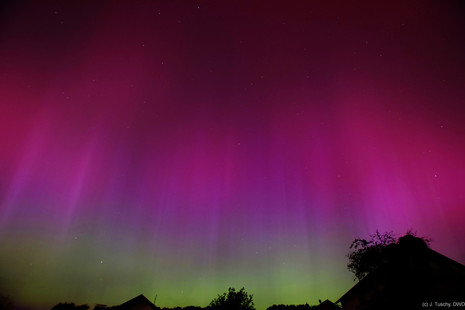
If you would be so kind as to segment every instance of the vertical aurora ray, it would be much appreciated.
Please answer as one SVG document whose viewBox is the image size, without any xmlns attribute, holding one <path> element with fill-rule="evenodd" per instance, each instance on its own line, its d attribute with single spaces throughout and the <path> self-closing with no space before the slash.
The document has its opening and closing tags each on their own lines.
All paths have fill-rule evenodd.
<svg viewBox="0 0 465 310">
<path fill-rule="evenodd" d="M 316 303 L 317 299 L 337 299 L 354 283 L 345 267 L 347 247 L 356 236 L 366 236 L 377 229 L 404 232 L 410 228 L 433 238 L 433 248 L 464 264 L 465 191 L 465 144 L 463 75 L 465 48 L 463 41 L 464 24 L 455 3 L 392 3 L 389 7 L 366 3 L 363 10 L 344 4 L 333 5 L 299 2 L 291 7 L 256 2 L 241 6 L 204 0 L 195 4 L 152 1 L 130 4 L 119 1 L 79 4 L 52 2 L 45 4 L 5 4 L 1 12 L 0 67 L 0 293 L 10 294 L 17 304 L 46 309 L 59 302 L 118 304 L 142 292 L 151 300 L 157 293 L 159 306 L 204 305 L 230 286 L 243 287 L 253 294 L 259 310 L 274 304 Z"/>
</svg>

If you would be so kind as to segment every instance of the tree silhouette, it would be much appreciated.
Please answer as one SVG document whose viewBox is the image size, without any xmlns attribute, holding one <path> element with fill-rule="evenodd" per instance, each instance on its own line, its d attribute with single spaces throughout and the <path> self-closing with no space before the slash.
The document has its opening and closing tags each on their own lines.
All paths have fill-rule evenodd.
<svg viewBox="0 0 465 310">
<path fill-rule="evenodd" d="M 227 293 L 224 293 L 213 300 L 211 302 L 208 307 L 215 310 L 255 310 L 253 300 L 253 295 L 247 293 L 243 287 L 238 291 L 230 287 Z"/>
<path fill-rule="evenodd" d="M 347 266 L 349 270 L 354 273 L 356 279 L 362 280 L 361 279 L 373 271 L 388 264 L 395 262 L 401 249 L 401 244 L 407 240 L 410 245 L 416 245 L 417 248 L 425 248 L 429 247 L 430 239 L 422 237 L 416 237 L 416 234 L 409 231 L 405 236 L 396 239 L 391 231 L 382 234 L 377 230 L 375 234 L 371 235 L 369 240 L 357 238 L 353 241 L 350 247 L 351 251 L 348 255 L 349 261 Z"/>
</svg>

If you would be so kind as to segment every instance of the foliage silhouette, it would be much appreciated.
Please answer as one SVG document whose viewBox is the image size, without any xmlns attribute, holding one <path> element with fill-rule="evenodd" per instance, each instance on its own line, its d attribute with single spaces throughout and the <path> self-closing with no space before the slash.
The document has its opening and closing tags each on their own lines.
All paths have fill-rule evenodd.
<svg viewBox="0 0 465 310">
<path fill-rule="evenodd" d="M 157 307 L 158 309 L 163 310 L 202 310 L 206 309 L 206 308 L 198 306 L 187 306 L 183 307 L 163 307 L 161 308 Z"/>
<path fill-rule="evenodd" d="M 2 294 L 0 294 L 0 309 L 3 310 L 7 310 L 14 309 L 14 304 L 10 297 Z"/>
<path fill-rule="evenodd" d="M 428 248 L 430 243 L 430 239 L 423 237 L 417 237 L 416 234 L 409 231 L 403 236 L 397 239 L 392 232 L 386 232 L 382 234 L 377 230 L 375 234 L 370 235 L 370 239 L 366 240 L 367 239 L 356 238 L 352 243 L 350 247 L 351 250 L 348 255 L 349 261 L 347 266 L 349 270 L 354 273 L 355 279 L 360 280 L 370 273 L 379 268 L 395 262 L 402 247 L 402 243 L 407 243 L 417 248 Z"/>
<path fill-rule="evenodd" d="M 222 295 L 218 295 L 218 297 L 211 301 L 208 308 L 215 310 L 255 310 L 254 305 L 253 299 L 253 295 L 246 292 L 244 287 L 237 291 L 233 288 L 230 287 L 227 293 L 223 293 Z"/>
<path fill-rule="evenodd" d="M 281 304 L 277 305 L 273 305 L 267 308 L 266 310 L 309 310 L 315 307 L 316 306 L 311 306 L 307 303 L 308 304 L 292 305 L 287 305 Z"/>
<path fill-rule="evenodd" d="M 82 305 L 76 305 L 73 303 L 58 303 L 58 304 L 52 307 L 51 310 L 88 310 L 89 308 L 90 307 L 86 304 Z"/>
</svg>

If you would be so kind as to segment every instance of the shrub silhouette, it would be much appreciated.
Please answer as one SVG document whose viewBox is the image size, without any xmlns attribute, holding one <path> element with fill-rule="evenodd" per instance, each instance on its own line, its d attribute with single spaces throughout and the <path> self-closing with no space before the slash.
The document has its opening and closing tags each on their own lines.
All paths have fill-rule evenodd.
<svg viewBox="0 0 465 310">
<path fill-rule="evenodd" d="M 288 305 L 281 304 L 277 305 L 273 305 L 267 308 L 266 310 L 310 310 L 313 308 L 315 308 L 315 306 L 311 306 L 308 304 L 292 305 Z"/>
<path fill-rule="evenodd" d="M 88 310 L 89 308 L 89 306 L 87 304 L 83 305 L 76 305 L 73 303 L 58 303 L 57 305 L 53 306 L 51 310 Z"/>
</svg>

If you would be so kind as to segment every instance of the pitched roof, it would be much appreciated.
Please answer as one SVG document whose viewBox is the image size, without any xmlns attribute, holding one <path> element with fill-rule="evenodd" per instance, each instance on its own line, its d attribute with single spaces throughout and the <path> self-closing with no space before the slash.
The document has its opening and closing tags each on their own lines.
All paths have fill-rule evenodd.
<svg viewBox="0 0 465 310">
<path fill-rule="evenodd" d="M 116 307 L 119 309 L 124 310 L 129 310 L 134 308 L 141 304 L 145 304 L 149 306 L 154 310 L 158 310 L 158 308 L 151 302 L 142 294 L 138 296 Z"/>
</svg>

